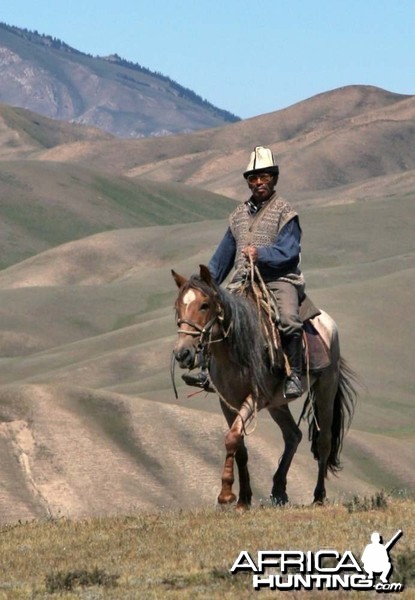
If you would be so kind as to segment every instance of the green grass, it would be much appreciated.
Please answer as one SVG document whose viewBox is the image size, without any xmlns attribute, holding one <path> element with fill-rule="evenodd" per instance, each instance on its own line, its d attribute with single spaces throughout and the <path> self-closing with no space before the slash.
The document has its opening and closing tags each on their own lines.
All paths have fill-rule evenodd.
<svg viewBox="0 0 415 600">
<path fill-rule="evenodd" d="M 3 199 L 0 205 L 0 226 L 5 228 L 7 235 L 3 235 L 0 245 L 2 268 L 7 267 L 49 248 L 98 233 L 116 229 L 197 222 L 209 219 L 225 219 L 233 206 L 233 201 L 206 191 L 196 190 L 182 185 L 165 183 L 160 185 L 93 171 L 73 165 L 69 166 L 59 163 L 15 160 L 0 163 L 0 194 Z"/>
<path fill-rule="evenodd" d="M 123 210 L 127 211 L 132 215 L 139 216 L 141 225 L 169 225 L 177 223 L 187 223 L 198 222 L 202 220 L 227 218 L 234 205 L 230 199 L 195 188 L 173 183 L 156 183 L 145 180 L 130 180 L 126 178 L 112 181 L 104 177 L 97 177 L 96 182 L 97 190 L 108 197 Z"/>
<path fill-rule="evenodd" d="M 18 228 L 26 231 L 51 247 L 59 245 L 63 243 L 91 235 L 97 232 L 97 228 L 93 224 L 84 223 L 71 212 L 69 208 L 66 210 L 61 207 L 51 207 L 35 198 L 29 212 L 24 204 L 15 204 L 6 200 L 2 202 L 0 213 L 2 218 L 13 224 Z"/>
<path fill-rule="evenodd" d="M 303 248 L 302 265 L 305 272 L 315 269 L 327 269 L 340 266 L 372 265 L 375 270 L 377 262 L 393 257 L 400 257 L 407 253 L 413 253 L 414 248 L 412 232 L 415 225 L 414 196 L 404 196 L 392 199 L 382 199 L 324 208 L 307 208 L 301 211 L 301 221 L 303 232 Z M 333 283 L 337 284 L 339 280 L 334 271 Z M 345 283 L 350 274 L 344 273 Z M 405 214 L 405 219 L 400 218 L 400 214 Z M 370 269 L 366 275 L 370 276 Z"/>
<path fill-rule="evenodd" d="M 36 148 L 51 148 L 60 144 L 83 140 L 106 139 L 111 139 L 110 135 L 103 132 L 72 123 L 70 124 L 64 121 L 50 119 L 21 108 L 13 107 L 2 105 L 0 108 L 0 113 L 6 124 L 10 129 L 19 131 L 20 137 Z M 21 141 L 15 141 L 12 146 L 17 147 L 21 146 Z"/>
</svg>

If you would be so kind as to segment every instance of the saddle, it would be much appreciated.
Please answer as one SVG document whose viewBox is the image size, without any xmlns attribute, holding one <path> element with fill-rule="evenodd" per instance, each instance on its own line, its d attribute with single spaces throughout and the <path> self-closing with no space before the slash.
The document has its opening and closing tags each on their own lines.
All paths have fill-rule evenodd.
<svg viewBox="0 0 415 600">
<path fill-rule="evenodd" d="M 300 318 L 303 323 L 303 360 L 304 370 L 308 368 L 309 370 L 314 372 L 324 369 L 330 365 L 330 360 L 329 349 L 316 328 L 313 323 L 313 320 L 322 313 L 305 293 L 300 302 L 299 311 Z M 276 351 L 279 358 L 278 362 L 284 363 L 280 333 L 277 324 L 277 309 L 274 305 L 275 317 L 274 324 L 275 336 L 277 343 Z"/>
<path fill-rule="evenodd" d="M 300 317 L 303 323 L 303 345 L 304 349 L 303 364 L 307 365 L 307 359 L 310 371 L 315 371 L 323 369 L 330 365 L 330 361 L 329 350 L 312 322 L 312 320 L 322 313 L 305 293 L 300 303 L 299 311 Z M 308 351 L 308 358 L 306 354 Z"/>
<path fill-rule="evenodd" d="M 303 321 L 303 343 L 304 349 L 303 364 L 307 365 L 307 359 L 310 371 L 317 371 L 325 368 L 330 365 L 330 360 L 329 351 L 325 343 L 314 326 L 312 320 Z M 308 357 L 306 356 L 306 352 L 308 352 Z"/>
</svg>

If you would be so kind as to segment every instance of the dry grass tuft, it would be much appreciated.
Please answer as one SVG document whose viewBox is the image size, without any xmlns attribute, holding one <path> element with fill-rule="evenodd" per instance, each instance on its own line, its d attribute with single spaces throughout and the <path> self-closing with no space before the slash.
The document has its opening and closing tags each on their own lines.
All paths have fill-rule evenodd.
<svg viewBox="0 0 415 600">
<path fill-rule="evenodd" d="M 411 548 L 406 548 L 404 551 L 398 554 L 395 560 L 393 575 L 393 579 L 396 581 L 400 581 L 407 588 L 415 588 L 415 551 Z"/>
<path fill-rule="evenodd" d="M 362 512 L 372 510 L 385 510 L 388 505 L 388 500 L 387 496 L 383 490 L 376 493 L 370 497 L 361 497 L 355 494 L 350 501 L 346 501 L 344 504 L 347 509 L 349 513 L 356 512 Z"/>
<path fill-rule="evenodd" d="M 54 593 L 62 591 L 71 591 L 77 587 L 91 587 L 96 586 L 111 587 L 115 586 L 119 577 L 118 575 L 110 575 L 104 571 L 96 567 L 92 570 L 83 569 L 75 571 L 53 573 L 46 576 L 45 581 L 45 588 L 48 593 Z"/>
</svg>

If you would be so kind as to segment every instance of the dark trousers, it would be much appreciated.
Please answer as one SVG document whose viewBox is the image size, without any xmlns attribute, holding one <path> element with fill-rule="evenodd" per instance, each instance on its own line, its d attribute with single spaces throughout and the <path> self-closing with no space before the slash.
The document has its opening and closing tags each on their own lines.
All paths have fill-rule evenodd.
<svg viewBox="0 0 415 600">
<path fill-rule="evenodd" d="M 284 281 L 276 281 L 272 283 L 272 288 L 271 290 L 275 298 L 279 314 L 280 321 L 279 326 L 282 335 L 290 337 L 295 334 L 300 335 L 302 334 L 302 323 L 299 314 L 299 293 L 296 287 L 291 283 Z"/>
</svg>

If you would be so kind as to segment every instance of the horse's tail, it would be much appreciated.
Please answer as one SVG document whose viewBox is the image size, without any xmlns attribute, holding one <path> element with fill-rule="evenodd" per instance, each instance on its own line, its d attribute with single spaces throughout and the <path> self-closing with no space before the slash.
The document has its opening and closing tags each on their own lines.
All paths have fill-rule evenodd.
<svg viewBox="0 0 415 600">
<path fill-rule="evenodd" d="M 327 463 L 327 470 L 334 474 L 341 469 L 340 456 L 342 448 L 344 436 L 348 429 L 351 423 L 357 398 L 357 385 L 359 381 L 358 376 L 341 356 L 340 361 L 338 386 L 334 400 L 333 411 L 333 418 L 331 428 L 331 448 Z M 318 413 L 316 404 L 311 397 L 310 401 L 314 404 L 314 418 L 309 417 L 309 438 L 311 442 L 311 451 L 317 461 L 319 457 L 317 442 L 318 434 Z"/>
</svg>

